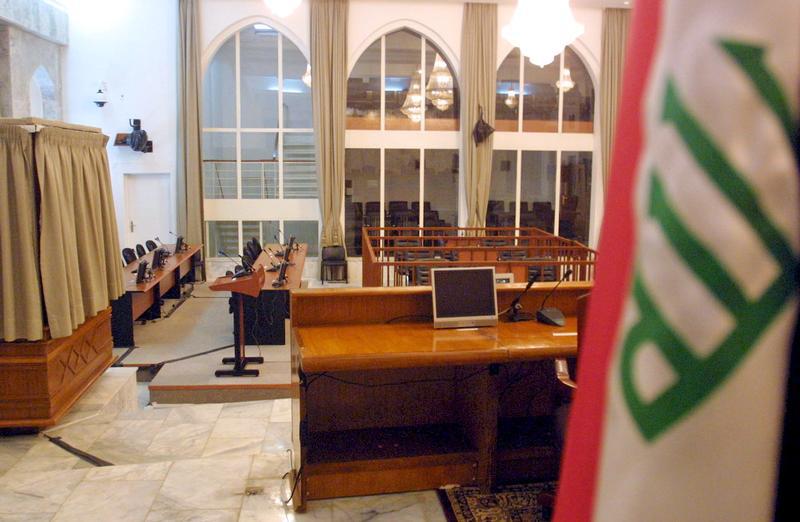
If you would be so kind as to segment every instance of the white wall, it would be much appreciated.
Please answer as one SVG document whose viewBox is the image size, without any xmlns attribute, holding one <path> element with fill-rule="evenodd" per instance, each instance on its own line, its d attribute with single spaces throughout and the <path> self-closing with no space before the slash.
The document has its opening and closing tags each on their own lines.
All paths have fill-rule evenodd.
<svg viewBox="0 0 800 522">
<path fill-rule="evenodd" d="M 170 173 L 172 192 L 170 199 L 172 203 L 170 229 L 175 231 L 175 185 L 177 146 L 176 112 L 177 108 L 177 41 L 178 37 L 177 0 L 66 0 L 69 16 L 69 45 L 65 48 L 64 75 L 64 121 L 100 127 L 109 138 L 108 152 L 120 239 L 124 243 L 125 202 L 123 177 L 127 173 Z M 130 131 L 130 118 L 139 118 L 153 143 L 154 152 L 146 154 L 132 151 L 129 147 L 113 146 L 114 135 Z M 109 103 L 99 109 L 92 100 L 100 82 L 107 82 Z"/>
</svg>

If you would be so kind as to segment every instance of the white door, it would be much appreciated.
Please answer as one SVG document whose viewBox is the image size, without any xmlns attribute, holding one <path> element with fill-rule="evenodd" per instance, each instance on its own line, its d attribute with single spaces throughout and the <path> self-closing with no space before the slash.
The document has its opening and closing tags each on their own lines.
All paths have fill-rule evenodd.
<svg viewBox="0 0 800 522">
<path fill-rule="evenodd" d="M 146 240 L 152 240 L 158 236 L 163 243 L 174 243 L 174 237 L 169 234 L 172 229 L 172 209 L 173 201 L 171 190 L 170 177 L 167 172 L 157 174 L 125 174 L 124 180 L 126 219 L 124 226 L 125 234 L 125 246 L 135 248 L 136 244 L 145 245 Z"/>
</svg>

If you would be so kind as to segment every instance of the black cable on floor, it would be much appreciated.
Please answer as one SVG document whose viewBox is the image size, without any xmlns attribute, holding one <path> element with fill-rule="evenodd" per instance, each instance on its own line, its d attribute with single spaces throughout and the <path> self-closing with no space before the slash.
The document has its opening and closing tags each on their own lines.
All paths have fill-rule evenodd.
<svg viewBox="0 0 800 522">
<path fill-rule="evenodd" d="M 64 450 L 80 458 L 84 461 L 98 467 L 113 466 L 113 464 L 89 453 L 83 451 L 74 447 L 61 439 L 61 437 L 52 437 L 46 434 L 43 434 L 49 441 Z"/>
<path fill-rule="evenodd" d="M 148 365 L 142 366 L 141 369 L 146 369 L 155 374 L 166 364 L 177 362 L 205 355 L 230 348 L 236 346 L 233 344 L 227 345 L 196 353 L 169 360 L 162 361 Z"/>
</svg>

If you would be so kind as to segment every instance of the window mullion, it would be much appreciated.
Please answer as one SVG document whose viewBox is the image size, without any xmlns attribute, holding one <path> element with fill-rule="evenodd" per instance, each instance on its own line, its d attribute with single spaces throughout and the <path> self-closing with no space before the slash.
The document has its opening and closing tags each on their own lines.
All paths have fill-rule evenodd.
<svg viewBox="0 0 800 522">
<path fill-rule="evenodd" d="M 421 117 L 420 124 L 420 130 L 425 131 L 426 92 L 426 55 L 425 51 L 426 47 L 426 41 L 424 37 L 421 37 L 421 51 L 420 62 L 421 66 L 420 71 L 420 94 L 421 98 L 420 105 L 421 103 L 420 112 Z"/>
<path fill-rule="evenodd" d="M 553 234 L 557 236 L 559 235 L 560 229 L 559 225 L 560 219 L 561 182 L 561 163 L 562 151 L 560 146 L 556 152 L 555 194 Z"/>
<path fill-rule="evenodd" d="M 522 133 L 524 119 L 523 115 L 524 97 L 524 87 L 525 85 L 524 80 L 524 60 L 525 58 L 520 48 L 519 75 L 519 88 L 518 111 L 518 127 L 517 131 Z"/>
<path fill-rule="evenodd" d="M 521 190 L 522 161 L 523 153 L 519 148 L 516 152 L 517 154 L 516 184 L 515 207 L 514 211 L 515 215 L 515 227 L 520 227 Z M 519 231 L 515 231 L 515 235 L 519 235 Z"/>
<path fill-rule="evenodd" d="M 424 203 L 425 193 L 424 188 L 425 166 L 425 149 L 421 147 L 420 152 L 420 162 L 419 193 L 419 214 L 418 218 L 419 226 L 422 227 L 424 226 Z"/>
<path fill-rule="evenodd" d="M 561 84 L 561 79 L 563 74 L 564 64 L 564 59 L 565 51 L 561 53 L 559 58 L 560 62 L 558 73 L 558 79 L 557 81 L 559 94 L 558 103 L 558 132 L 560 135 L 563 131 L 563 102 L 564 92 L 563 87 Z"/>
<path fill-rule="evenodd" d="M 240 34 L 237 32 L 235 36 L 235 105 L 235 138 L 236 158 L 235 165 L 236 171 L 237 199 L 242 199 L 241 139 L 241 85 L 240 40 Z"/>
<path fill-rule="evenodd" d="M 282 50 L 283 44 L 283 36 L 278 33 L 278 126 L 278 160 L 278 198 L 283 200 L 285 183 L 284 176 L 284 158 L 283 135 L 282 130 L 284 126 L 283 115 L 283 54 Z"/>
<path fill-rule="evenodd" d="M 380 107 L 380 130 L 385 131 L 385 97 L 386 67 L 386 62 L 385 35 L 381 37 L 381 62 L 380 66 L 381 84 Z"/>
</svg>

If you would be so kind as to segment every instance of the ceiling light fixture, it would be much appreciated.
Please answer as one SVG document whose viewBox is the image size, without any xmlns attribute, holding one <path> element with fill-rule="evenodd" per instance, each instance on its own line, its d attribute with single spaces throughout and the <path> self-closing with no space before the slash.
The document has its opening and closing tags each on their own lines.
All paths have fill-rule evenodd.
<svg viewBox="0 0 800 522">
<path fill-rule="evenodd" d="M 421 88 L 421 71 L 418 71 L 413 75 L 406 97 L 400 110 L 405 115 L 412 121 L 416 123 L 420 122 L 422 118 L 422 104 L 423 98 Z"/>
<path fill-rule="evenodd" d="M 271 10 L 273 14 L 281 18 L 284 18 L 292 14 L 300 4 L 302 0 L 263 0 L 267 7 Z"/>
<path fill-rule="evenodd" d="M 306 86 L 311 87 L 312 78 L 311 73 L 311 67 L 309 62 L 307 66 L 306 70 L 302 77 L 302 81 Z"/>
<path fill-rule="evenodd" d="M 518 101 L 515 90 L 512 89 L 508 91 L 506 99 L 505 98 L 504 103 L 508 108 L 513 109 L 517 107 Z"/>
<path fill-rule="evenodd" d="M 540 67 L 550 64 L 562 50 L 584 32 L 584 28 L 582 24 L 577 23 L 569 7 L 569 0 L 519 0 L 513 16 L 508 25 L 504 26 L 501 33 L 504 39 L 520 49 L 523 55 L 527 56 L 531 63 Z"/>
<path fill-rule="evenodd" d="M 556 83 L 556 87 L 563 90 L 564 92 L 568 92 L 570 90 L 575 86 L 575 82 L 571 79 L 571 73 L 569 68 L 564 67 L 562 72 L 561 77 Z"/>
<path fill-rule="evenodd" d="M 454 99 L 453 88 L 453 78 L 446 63 L 441 56 L 437 53 L 435 57 L 433 68 L 426 88 L 426 97 L 438 110 L 443 111 L 447 110 L 452 104 Z"/>
</svg>

